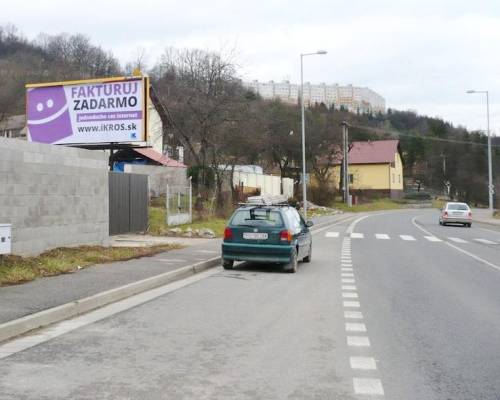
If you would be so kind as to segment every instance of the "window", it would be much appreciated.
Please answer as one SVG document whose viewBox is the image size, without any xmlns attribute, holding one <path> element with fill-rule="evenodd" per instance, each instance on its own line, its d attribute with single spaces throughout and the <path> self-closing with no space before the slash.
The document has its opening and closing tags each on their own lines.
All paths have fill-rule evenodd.
<svg viewBox="0 0 500 400">
<path fill-rule="evenodd" d="M 446 208 L 448 209 L 446 210 L 454 210 L 465 211 L 469 211 L 469 206 L 468 208 L 467 204 L 459 203 L 448 203 Z"/>
<path fill-rule="evenodd" d="M 260 208 L 254 208 L 249 210 L 241 210 L 236 213 L 232 219 L 231 225 L 236 226 L 256 226 L 279 227 L 283 226 L 283 221 L 279 212 L 277 211 L 272 211 L 268 209 Z"/>
<path fill-rule="evenodd" d="M 354 183 L 354 178 L 353 174 L 349 174 L 349 183 L 352 184 Z"/>
<path fill-rule="evenodd" d="M 398 183 L 401 183 L 401 176 L 399 173 L 398 178 Z"/>
<path fill-rule="evenodd" d="M 393 172 L 392 177 L 392 183 L 395 183 L 395 175 Z"/>
</svg>

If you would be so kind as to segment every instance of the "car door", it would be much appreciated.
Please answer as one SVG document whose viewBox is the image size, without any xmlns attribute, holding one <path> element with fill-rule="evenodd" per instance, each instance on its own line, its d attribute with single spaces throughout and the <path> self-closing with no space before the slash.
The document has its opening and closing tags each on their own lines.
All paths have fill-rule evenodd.
<svg viewBox="0 0 500 400">
<path fill-rule="evenodd" d="M 301 259 L 308 255 L 309 250 L 310 238 L 310 233 L 307 226 L 305 222 L 298 212 L 294 208 L 290 208 L 290 213 L 292 220 L 293 218 L 293 223 L 297 233 L 298 247 L 299 247 L 298 254 L 298 258 Z"/>
<path fill-rule="evenodd" d="M 306 257 L 309 253 L 309 249 L 311 245 L 312 240 L 312 236 L 310 230 L 302 216 L 299 214 L 300 221 L 301 225 L 301 241 L 302 253 L 302 257 Z"/>
</svg>

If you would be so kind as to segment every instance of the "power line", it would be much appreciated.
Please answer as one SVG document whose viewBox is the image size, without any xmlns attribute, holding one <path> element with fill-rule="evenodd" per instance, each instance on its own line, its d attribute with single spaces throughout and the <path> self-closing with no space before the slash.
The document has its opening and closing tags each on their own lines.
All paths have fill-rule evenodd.
<svg viewBox="0 0 500 400">
<path fill-rule="evenodd" d="M 427 140 L 460 144 L 464 144 L 476 146 L 481 146 L 488 147 L 487 143 L 479 143 L 470 141 L 466 141 L 454 139 L 448 139 L 430 136 L 425 136 L 413 134 L 405 133 L 397 131 L 389 131 L 384 129 L 362 126 L 352 125 L 351 128 L 357 128 L 363 130 L 374 131 L 372 132 L 387 134 L 399 137 L 399 136 L 412 137 Z M 500 147 L 500 145 L 495 145 L 491 144 L 492 147 Z"/>
</svg>

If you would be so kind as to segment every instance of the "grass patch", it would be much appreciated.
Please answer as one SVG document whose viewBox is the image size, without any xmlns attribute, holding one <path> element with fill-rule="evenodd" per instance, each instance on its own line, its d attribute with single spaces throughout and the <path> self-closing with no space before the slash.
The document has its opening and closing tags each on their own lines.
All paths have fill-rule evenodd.
<svg viewBox="0 0 500 400">
<path fill-rule="evenodd" d="M 163 235 L 167 233 L 168 227 L 166 223 L 166 209 L 161 207 L 154 207 L 150 206 L 148 212 L 149 217 L 148 228 L 148 233 L 152 235 Z"/>
<path fill-rule="evenodd" d="M 186 231 L 189 227 L 193 230 L 205 228 L 211 229 L 216 235 L 218 237 L 222 237 L 223 233 L 229 219 L 223 218 L 212 218 L 204 220 L 199 221 L 195 221 L 191 224 L 187 224 L 176 226 Z"/>
<path fill-rule="evenodd" d="M 389 199 L 378 199 L 367 203 L 357 204 L 349 208 L 346 203 L 340 202 L 336 202 L 332 204 L 332 207 L 343 211 L 350 212 L 363 212 L 384 210 L 399 209 L 403 208 L 404 204 L 402 202 Z"/>
<path fill-rule="evenodd" d="M 494 211 L 493 216 L 494 218 L 499 219 L 500 219 L 500 211 Z"/>
<path fill-rule="evenodd" d="M 0 266 L 0 286 L 17 284 L 31 281 L 39 277 L 60 275 L 59 274 L 76 272 L 79 268 L 83 268 L 94 264 L 107 263 L 117 261 L 123 261 L 146 256 L 151 256 L 166 251 L 182 247 L 175 244 L 168 244 L 149 247 L 113 247 L 91 246 L 84 246 L 73 248 L 59 248 L 45 252 L 38 256 L 34 257 L 6 256 Z"/>
<path fill-rule="evenodd" d="M 445 200 L 434 199 L 433 201 L 432 199 L 432 204 L 433 208 L 442 209 L 445 205 L 447 201 Z"/>
<path fill-rule="evenodd" d="M 149 222 L 148 233 L 152 235 L 168 235 L 169 229 L 175 228 L 179 228 L 185 231 L 189 228 L 193 230 L 205 228 L 211 229 L 215 233 L 217 237 L 222 237 L 224 229 L 228 220 L 225 218 L 209 218 L 193 222 L 193 223 L 167 227 L 166 220 L 166 210 L 161 207 L 149 207 Z"/>
</svg>

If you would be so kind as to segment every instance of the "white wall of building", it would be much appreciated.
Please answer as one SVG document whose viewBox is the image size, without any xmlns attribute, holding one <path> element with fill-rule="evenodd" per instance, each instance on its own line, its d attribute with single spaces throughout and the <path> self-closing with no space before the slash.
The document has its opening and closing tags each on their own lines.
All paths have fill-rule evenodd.
<svg viewBox="0 0 500 400">
<path fill-rule="evenodd" d="M 283 193 L 281 193 L 281 178 L 277 176 L 246 172 L 236 171 L 235 170 L 233 178 L 233 185 L 238 186 L 243 185 L 243 186 L 260 188 L 261 195 L 278 195 L 283 194 L 288 198 L 293 197 L 293 187 L 294 189 L 293 179 L 289 178 L 283 178 Z"/>
</svg>

